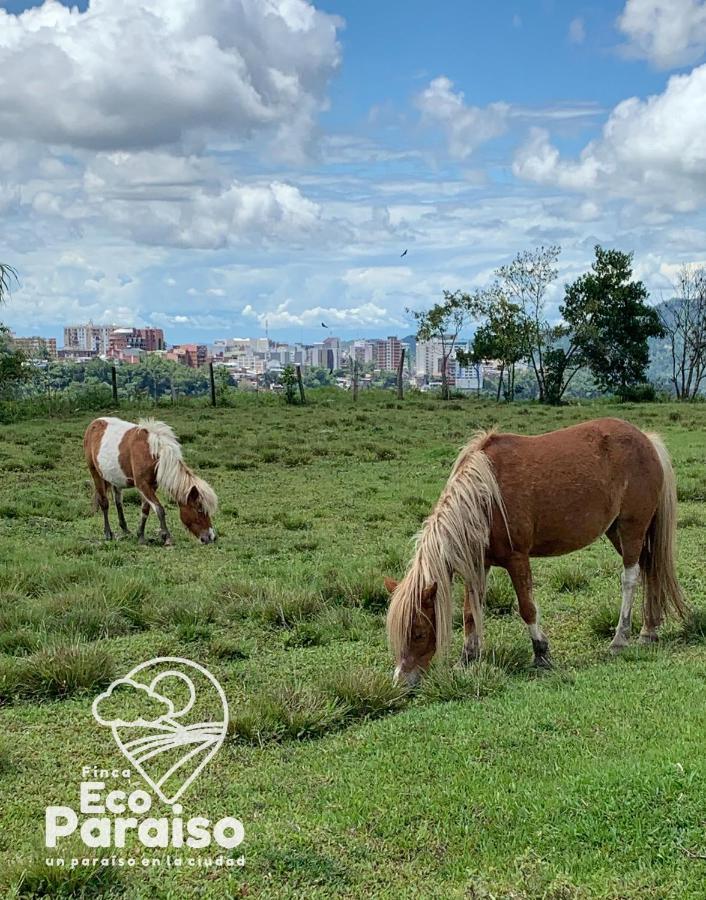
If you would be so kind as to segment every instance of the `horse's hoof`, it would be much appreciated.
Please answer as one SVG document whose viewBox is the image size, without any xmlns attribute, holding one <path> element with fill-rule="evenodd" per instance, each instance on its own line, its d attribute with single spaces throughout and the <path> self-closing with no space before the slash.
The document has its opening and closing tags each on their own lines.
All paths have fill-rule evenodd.
<svg viewBox="0 0 706 900">
<path fill-rule="evenodd" d="M 645 646 L 651 646 L 655 645 L 660 641 L 657 634 L 640 634 L 638 640 L 638 644 Z"/>
<path fill-rule="evenodd" d="M 617 656 L 628 648 L 629 644 L 626 642 L 622 642 L 618 643 L 612 642 L 609 646 L 609 650 L 612 655 Z"/>
<path fill-rule="evenodd" d="M 545 656 L 535 656 L 533 664 L 535 668 L 548 670 L 553 669 L 553 665 L 549 657 Z"/>
</svg>

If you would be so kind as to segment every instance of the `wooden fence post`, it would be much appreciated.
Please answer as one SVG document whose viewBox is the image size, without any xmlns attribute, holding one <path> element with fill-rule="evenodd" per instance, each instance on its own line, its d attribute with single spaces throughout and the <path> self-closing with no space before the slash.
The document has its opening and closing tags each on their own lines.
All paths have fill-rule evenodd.
<svg viewBox="0 0 706 900">
<path fill-rule="evenodd" d="M 214 408 L 216 405 L 216 390 L 215 383 L 213 362 L 209 362 L 210 394 L 211 392 L 211 404 Z"/>
<path fill-rule="evenodd" d="M 305 405 L 305 395 L 300 364 L 296 364 L 296 374 L 300 395 L 301 403 Z"/>
<path fill-rule="evenodd" d="M 114 404 L 118 404 L 117 374 L 115 365 L 111 365 L 111 372 L 112 394 Z"/>
<path fill-rule="evenodd" d="M 403 369 L 405 357 L 405 348 L 402 348 L 400 358 L 397 369 L 397 396 L 398 400 L 403 400 Z"/>
</svg>

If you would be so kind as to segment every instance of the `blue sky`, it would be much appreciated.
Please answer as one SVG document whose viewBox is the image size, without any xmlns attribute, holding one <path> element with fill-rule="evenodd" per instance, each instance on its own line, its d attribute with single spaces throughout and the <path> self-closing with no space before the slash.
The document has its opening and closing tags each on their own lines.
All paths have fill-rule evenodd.
<svg viewBox="0 0 706 900">
<path fill-rule="evenodd" d="M 680 264 L 705 261 L 706 140 L 706 4 L 701 0 L 630 0 L 583 3 L 546 0 L 500 3 L 345 0 L 212 0 L 129 0 L 41 6 L 9 1 L 0 8 L 0 259 L 17 267 L 22 283 L 1 315 L 16 332 L 61 335 L 62 324 L 80 319 L 163 326 L 172 342 L 262 334 L 266 320 L 273 337 L 316 340 L 322 319 L 343 337 L 410 332 L 408 309 L 428 306 L 445 290 L 481 288 L 517 251 L 553 241 L 562 245 L 560 280 L 550 298 L 550 315 L 556 315 L 562 284 L 588 267 L 596 241 L 635 251 L 635 267 L 656 300 L 667 294 Z"/>
</svg>

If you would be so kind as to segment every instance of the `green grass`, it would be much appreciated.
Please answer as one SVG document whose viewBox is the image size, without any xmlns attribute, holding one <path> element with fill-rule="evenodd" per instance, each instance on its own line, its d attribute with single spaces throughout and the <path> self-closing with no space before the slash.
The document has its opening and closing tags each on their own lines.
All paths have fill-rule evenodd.
<svg viewBox="0 0 706 900">
<path fill-rule="evenodd" d="M 558 409 L 410 396 L 401 404 L 386 394 L 362 393 L 357 405 L 341 394 L 320 390 L 306 407 L 289 407 L 269 396 L 241 396 L 227 409 L 185 406 L 157 411 L 184 437 L 185 457 L 214 485 L 221 502 L 217 544 L 203 548 L 186 534 L 169 504 L 175 550 L 159 547 L 152 518 L 144 548 L 132 538 L 103 543 L 100 516 L 91 515 L 90 480 L 82 460 L 81 440 L 90 412 L 0 426 L 0 888 L 10 896 L 311 898 L 629 898 L 703 898 L 706 706 L 701 702 L 705 682 L 706 406 L 588 404 Z M 535 590 L 556 668 L 535 673 L 530 645 L 506 574 L 490 573 L 484 659 L 465 670 L 454 667 L 462 645 L 459 614 L 451 653 L 414 692 L 396 689 L 384 636 L 385 576 L 401 577 L 417 530 L 441 490 L 457 450 L 478 426 L 535 433 L 608 413 L 662 433 L 675 460 L 680 492 L 679 571 L 695 614 L 682 626 L 667 624 L 658 647 L 638 648 L 612 660 L 607 649 L 619 613 L 620 561 L 606 539 L 571 557 L 533 562 Z M 110 734 L 91 718 L 91 701 L 110 679 L 157 655 L 186 656 L 208 667 L 224 687 L 232 714 L 229 740 L 182 798 L 185 815 L 239 816 L 246 829 L 244 869 L 97 872 L 46 870 L 39 841 L 46 805 L 76 800 L 82 764 L 122 765 Z M 134 532 L 140 507 L 126 494 L 126 514 Z"/>
</svg>

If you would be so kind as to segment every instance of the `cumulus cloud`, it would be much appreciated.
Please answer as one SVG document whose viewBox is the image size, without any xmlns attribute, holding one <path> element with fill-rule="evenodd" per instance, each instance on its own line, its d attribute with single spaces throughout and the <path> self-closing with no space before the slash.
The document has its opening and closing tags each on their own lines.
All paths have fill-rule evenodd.
<svg viewBox="0 0 706 900">
<path fill-rule="evenodd" d="M 582 17 L 576 17 L 570 22 L 569 29 L 569 39 L 571 43 L 577 44 L 581 44 L 584 42 L 586 35 L 585 23 Z"/>
<path fill-rule="evenodd" d="M 194 0 L 92 0 L 86 12 L 51 1 L 17 15 L 0 10 L 0 133 L 47 143 L 102 150 L 155 148 L 214 134 L 242 139 L 264 130 L 273 133 L 280 150 L 291 156 L 301 152 L 319 110 L 325 106 L 325 88 L 340 59 L 336 32 L 341 20 L 317 10 L 307 0 L 211 0 L 207 4 Z"/>
<path fill-rule="evenodd" d="M 258 311 L 250 303 L 242 309 L 243 317 L 255 320 L 264 326 L 265 322 L 272 328 L 295 326 L 315 326 L 325 320 L 329 326 L 354 327 L 383 326 L 404 323 L 385 309 L 371 302 L 355 307 L 330 307 L 318 306 L 297 312 L 292 310 L 292 301 L 288 299 L 277 306 L 273 311 Z"/>
<path fill-rule="evenodd" d="M 702 0 L 628 0 L 617 24 L 628 40 L 627 50 L 631 54 L 648 60 L 659 68 L 670 68 L 698 62 L 706 50 L 706 2 Z"/>
<path fill-rule="evenodd" d="M 422 115 L 423 121 L 427 124 L 441 127 L 447 138 L 451 155 L 459 159 L 465 159 L 482 144 L 504 133 L 507 128 L 507 120 L 510 108 L 507 104 L 499 102 L 484 107 L 470 106 L 465 103 L 464 92 L 454 90 L 454 83 L 446 77 L 442 76 L 434 79 L 416 98 L 416 104 Z"/>
<path fill-rule="evenodd" d="M 686 75 L 672 76 L 664 92 L 644 100 L 634 97 L 621 102 L 611 113 L 599 138 L 589 143 L 576 160 L 563 159 L 558 149 L 552 144 L 546 131 L 536 128 L 516 155 L 513 170 L 516 176 L 535 182 L 577 191 L 601 191 L 635 199 L 644 204 L 680 211 L 694 210 L 702 203 L 706 193 L 706 64 Z"/>
</svg>

